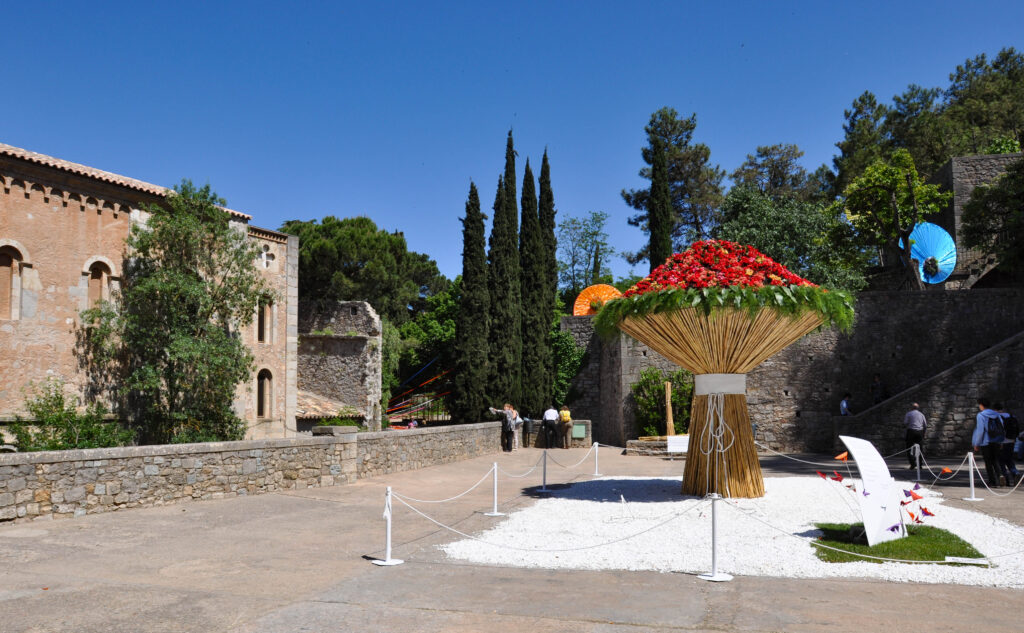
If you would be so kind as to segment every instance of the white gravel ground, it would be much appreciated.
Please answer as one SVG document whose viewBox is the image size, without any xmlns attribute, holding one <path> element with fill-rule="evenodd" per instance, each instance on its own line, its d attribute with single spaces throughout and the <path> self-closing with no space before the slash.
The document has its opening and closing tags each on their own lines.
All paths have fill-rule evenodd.
<svg viewBox="0 0 1024 633">
<path fill-rule="evenodd" d="M 605 570 L 612 569 L 705 573 L 711 569 L 711 502 L 679 495 L 680 479 L 607 477 L 572 484 L 501 520 L 495 527 L 476 536 L 480 540 L 464 539 L 441 547 L 450 557 L 479 563 L 523 567 Z M 820 562 L 811 543 L 820 533 L 814 523 L 861 521 L 852 493 L 841 484 L 815 477 L 767 478 L 764 498 L 729 500 L 719 503 L 719 571 L 740 575 L 784 577 L 867 577 L 893 581 L 1024 587 L 1024 529 L 981 513 L 944 506 L 940 494 L 921 489 L 925 506 L 936 515 L 925 519 L 926 523 L 956 533 L 993 561 L 992 567 L 857 562 L 840 564 Z M 914 483 L 901 482 L 906 489 Z"/>
</svg>

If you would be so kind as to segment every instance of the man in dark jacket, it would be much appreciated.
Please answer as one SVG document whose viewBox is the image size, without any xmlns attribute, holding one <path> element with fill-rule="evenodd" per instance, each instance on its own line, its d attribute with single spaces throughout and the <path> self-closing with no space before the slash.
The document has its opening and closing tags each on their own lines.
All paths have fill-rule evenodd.
<svg viewBox="0 0 1024 633">
<path fill-rule="evenodd" d="M 999 457 L 1003 440 L 1005 436 L 1002 423 L 1002 417 L 995 411 L 990 408 L 990 401 L 985 398 L 979 398 L 977 402 L 979 411 L 976 417 L 976 427 L 973 433 L 972 442 L 974 452 L 978 452 L 980 446 L 984 460 L 986 472 L 986 483 L 993 488 L 999 486 Z"/>
</svg>

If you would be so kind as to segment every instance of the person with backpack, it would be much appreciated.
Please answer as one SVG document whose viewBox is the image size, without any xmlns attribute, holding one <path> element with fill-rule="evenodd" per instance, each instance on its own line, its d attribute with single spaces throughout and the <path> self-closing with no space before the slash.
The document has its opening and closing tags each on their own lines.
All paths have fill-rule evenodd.
<svg viewBox="0 0 1024 633">
<path fill-rule="evenodd" d="M 993 409 L 1001 415 L 1005 434 L 1000 453 L 1000 469 L 1006 480 L 1007 485 L 1014 486 L 1019 478 L 1019 473 L 1014 460 L 1014 447 L 1016 439 L 1020 433 L 1019 422 L 1016 417 L 1005 411 L 1002 403 L 993 403 Z"/>
<path fill-rule="evenodd" d="M 976 417 L 976 426 L 972 438 L 973 451 L 977 453 L 980 447 L 985 465 L 987 482 L 991 488 L 999 487 L 1000 455 L 1005 434 L 1001 415 L 990 408 L 990 401 L 986 398 L 978 398 L 977 403 L 979 411 Z"/>
<path fill-rule="evenodd" d="M 563 448 L 568 449 L 571 447 L 573 422 L 572 421 L 570 410 L 567 406 L 563 405 L 559 411 L 559 417 L 561 424 L 561 433 L 563 436 Z"/>
</svg>

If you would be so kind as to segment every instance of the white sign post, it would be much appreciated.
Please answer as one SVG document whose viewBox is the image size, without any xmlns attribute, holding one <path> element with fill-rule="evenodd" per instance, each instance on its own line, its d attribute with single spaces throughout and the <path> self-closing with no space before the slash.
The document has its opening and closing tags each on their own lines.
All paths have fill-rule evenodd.
<svg viewBox="0 0 1024 633">
<path fill-rule="evenodd" d="M 899 539 L 907 535 L 900 511 L 901 491 L 890 474 L 886 463 L 873 444 L 863 439 L 846 436 L 839 436 L 855 462 L 861 478 L 861 488 L 856 494 L 864 522 L 865 532 L 870 547 L 883 542 Z"/>
</svg>

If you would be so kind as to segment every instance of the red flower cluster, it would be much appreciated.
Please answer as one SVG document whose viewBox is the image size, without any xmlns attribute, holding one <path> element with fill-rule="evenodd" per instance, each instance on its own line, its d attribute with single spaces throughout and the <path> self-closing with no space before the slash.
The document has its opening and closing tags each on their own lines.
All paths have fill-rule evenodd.
<svg viewBox="0 0 1024 633">
<path fill-rule="evenodd" d="M 670 288 L 699 288 L 736 286 L 758 288 L 768 285 L 781 286 L 795 285 L 800 286 L 816 285 L 792 273 L 751 246 L 718 240 L 696 241 L 686 252 L 674 254 L 664 263 L 624 293 L 625 297 L 638 295 Z"/>
</svg>

